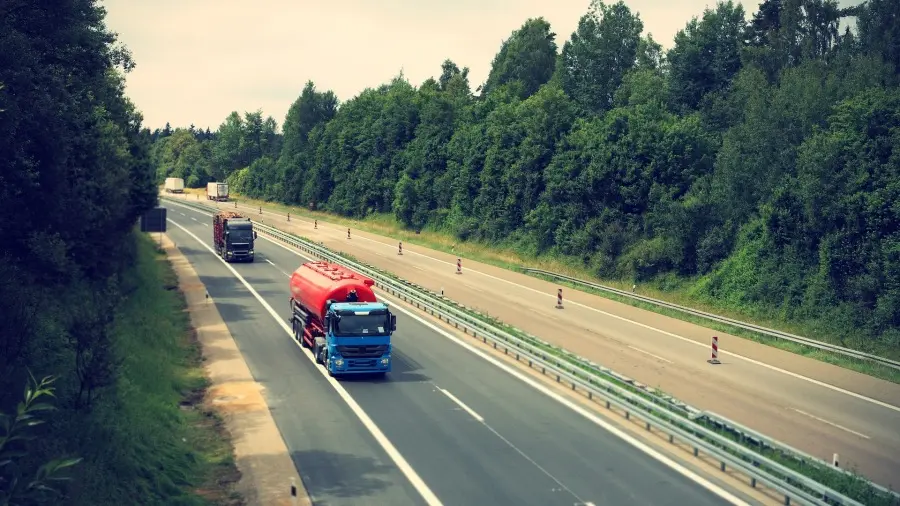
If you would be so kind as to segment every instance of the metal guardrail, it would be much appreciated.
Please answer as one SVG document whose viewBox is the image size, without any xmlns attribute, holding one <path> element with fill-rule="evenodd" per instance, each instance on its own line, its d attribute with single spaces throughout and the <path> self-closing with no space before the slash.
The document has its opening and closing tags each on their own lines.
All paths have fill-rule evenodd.
<svg viewBox="0 0 900 506">
<path fill-rule="evenodd" d="M 739 470 L 749 478 L 751 488 L 762 484 L 782 495 L 786 504 L 798 500 L 811 504 L 862 505 L 816 481 L 752 451 L 738 443 L 692 421 L 703 414 L 670 398 L 659 397 L 646 390 L 637 392 L 616 384 L 622 377 L 598 367 L 591 375 L 583 369 L 584 363 L 576 365 L 567 357 L 558 356 L 559 349 L 548 351 L 548 345 L 537 340 L 508 332 L 470 313 L 471 309 L 457 305 L 417 285 L 390 277 L 375 268 L 350 259 L 313 242 L 257 222 L 254 227 L 261 233 L 292 246 L 312 256 L 345 265 L 375 280 L 377 287 L 447 322 L 503 352 L 556 379 L 561 384 L 564 380 L 574 390 L 584 392 L 590 400 L 604 404 L 607 409 L 619 408 L 627 420 L 637 415 L 649 432 L 654 428 L 668 435 L 668 442 L 689 444 L 697 458 L 701 453 L 717 460 L 722 471 L 728 468 Z M 195 203 L 182 202 L 186 206 L 214 212 L 216 207 Z"/>
<path fill-rule="evenodd" d="M 728 325 L 772 337 L 862 360 L 868 360 L 891 368 L 900 370 L 900 362 L 883 357 L 801 336 L 796 335 L 725 317 L 637 294 L 569 276 L 540 269 L 524 268 L 525 272 L 563 280 L 574 284 L 612 293 L 632 299 L 664 307 Z"/>
</svg>

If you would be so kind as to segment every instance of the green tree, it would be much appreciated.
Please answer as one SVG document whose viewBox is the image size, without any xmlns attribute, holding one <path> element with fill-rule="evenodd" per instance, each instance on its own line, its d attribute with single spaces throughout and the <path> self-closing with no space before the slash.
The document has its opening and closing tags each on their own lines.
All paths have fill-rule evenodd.
<svg viewBox="0 0 900 506">
<path fill-rule="evenodd" d="M 584 112 L 595 114 L 608 110 L 612 104 L 613 96 L 623 77 L 636 64 L 643 28 L 639 15 L 635 14 L 621 1 L 609 6 L 599 0 L 592 0 L 590 11 L 579 20 L 578 28 L 563 46 L 559 71 L 563 89 Z"/>
<path fill-rule="evenodd" d="M 543 17 L 529 19 L 504 42 L 492 63 L 491 70 L 482 90 L 482 95 L 487 95 L 497 88 L 513 81 L 521 82 L 521 98 L 527 97 L 535 93 L 541 85 L 549 81 L 554 71 L 557 49 L 555 37 L 548 22 Z"/>
<path fill-rule="evenodd" d="M 740 56 L 745 29 L 744 12 L 741 5 L 728 0 L 727 2 L 718 2 L 715 10 L 706 9 L 701 20 L 693 18 L 684 29 L 676 34 L 674 47 L 666 54 L 670 72 L 670 93 L 675 103 L 688 109 L 696 109 L 705 95 L 725 88 L 741 67 Z"/>
</svg>

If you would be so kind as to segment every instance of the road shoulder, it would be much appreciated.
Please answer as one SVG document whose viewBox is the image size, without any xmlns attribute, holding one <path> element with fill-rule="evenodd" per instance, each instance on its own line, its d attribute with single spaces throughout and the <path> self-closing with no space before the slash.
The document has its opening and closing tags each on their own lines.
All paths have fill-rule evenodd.
<svg viewBox="0 0 900 506">
<path fill-rule="evenodd" d="M 241 474 L 235 490 L 243 496 L 247 505 L 272 506 L 312 505 L 288 450 L 265 401 L 262 386 L 255 381 L 244 359 L 213 301 L 207 297 L 206 289 L 188 260 L 168 237 L 163 236 L 163 246 L 179 281 L 179 285 L 185 297 L 192 326 L 201 345 L 205 371 L 210 381 L 206 401 L 218 410 L 233 441 L 236 465 Z M 297 502 L 292 504 L 291 491 L 291 479 L 296 484 Z"/>
</svg>

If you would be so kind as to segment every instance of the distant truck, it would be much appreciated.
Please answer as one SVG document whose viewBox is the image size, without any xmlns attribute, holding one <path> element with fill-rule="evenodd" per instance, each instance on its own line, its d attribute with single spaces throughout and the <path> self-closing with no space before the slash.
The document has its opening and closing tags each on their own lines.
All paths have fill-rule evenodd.
<svg viewBox="0 0 900 506">
<path fill-rule="evenodd" d="M 208 200 L 223 201 L 227 201 L 229 197 L 229 193 L 228 184 L 224 183 L 216 182 L 209 182 L 207 185 L 207 196 Z"/>
<path fill-rule="evenodd" d="M 290 299 L 291 321 L 294 338 L 305 348 L 311 348 L 317 364 L 323 364 L 330 376 L 337 376 L 353 374 L 372 374 L 383 376 L 391 371 L 391 335 L 396 329 L 396 316 L 391 313 L 386 304 L 377 300 L 371 287 L 374 281 L 339 265 L 321 261 L 304 263 L 293 272 L 290 281 Z"/>
<path fill-rule="evenodd" d="M 165 179 L 165 189 L 166 193 L 183 193 L 184 187 L 184 180 L 181 178 L 177 178 L 171 177 Z"/>
<path fill-rule="evenodd" d="M 235 211 L 225 210 L 219 210 L 213 217 L 213 240 L 216 253 L 227 262 L 240 261 L 254 262 L 254 244 L 257 234 L 250 219 Z"/>
</svg>

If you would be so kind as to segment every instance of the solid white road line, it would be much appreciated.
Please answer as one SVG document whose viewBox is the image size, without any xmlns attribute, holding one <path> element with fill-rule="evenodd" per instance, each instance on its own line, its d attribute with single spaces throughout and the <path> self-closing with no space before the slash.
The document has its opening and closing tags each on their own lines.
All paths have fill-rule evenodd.
<svg viewBox="0 0 900 506">
<path fill-rule="evenodd" d="M 896 412 L 900 412 L 900 407 L 811 378 L 741 355 L 720 349 L 719 353 L 725 356 L 731 356 L 761 367 L 843 394 L 865 401 Z M 576 306 L 668 336 L 678 339 L 686 343 L 706 348 L 709 344 L 700 342 L 638 322 L 586 305 L 569 300 L 565 304 Z M 472 269 L 468 269 L 464 272 L 478 274 L 499 281 L 551 298 L 555 298 L 556 294 L 551 294 L 498 277 Z M 405 250 L 405 254 L 408 253 L 420 256 L 444 264 L 455 267 L 454 263 L 442 260 L 411 250 Z M 387 246 L 394 247 L 386 243 L 360 236 L 359 236 L 359 238 Z M 189 207 L 179 204 L 175 204 L 184 207 Z"/>
<path fill-rule="evenodd" d="M 796 408 L 790 408 L 794 411 L 798 413 L 823 423 L 855 435 L 862 438 L 867 439 L 871 439 L 869 436 L 855 431 L 825 419 L 816 416 Z"/>
<path fill-rule="evenodd" d="M 645 354 L 654 358 L 658 360 L 666 362 L 671 364 L 673 362 L 669 360 L 641 349 L 630 345 L 627 347 L 635 351 Z"/>
<path fill-rule="evenodd" d="M 441 502 L 422 479 L 371 419 L 356 402 L 338 381 L 328 375 L 325 369 L 316 364 L 312 355 L 306 352 L 294 338 L 292 331 L 280 316 L 238 272 L 228 263 L 220 257 L 201 239 L 181 225 L 170 219 L 166 219 L 192 237 L 223 263 L 228 270 L 237 278 L 268 312 L 289 337 L 294 344 L 301 348 L 302 354 L 335 390 L 379 444 L 429 506 L 442 506 Z"/>
<path fill-rule="evenodd" d="M 697 474 L 639 440 L 631 436 L 615 426 L 557 393 L 553 391 L 517 370 L 489 355 L 465 341 L 430 322 L 402 306 L 400 300 L 386 294 L 379 289 L 380 297 L 392 302 L 392 308 L 398 310 L 434 331 L 440 335 L 447 338 L 530 386 L 584 417 L 692 481 L 705 488 L 733 505 L 749 506 L 749 504 L 726 490 Z M 264 239 L 296 255 L 309 260 L 314 260 L 302 253 L 279 242 L 260 236 Z"/>
</svg>

